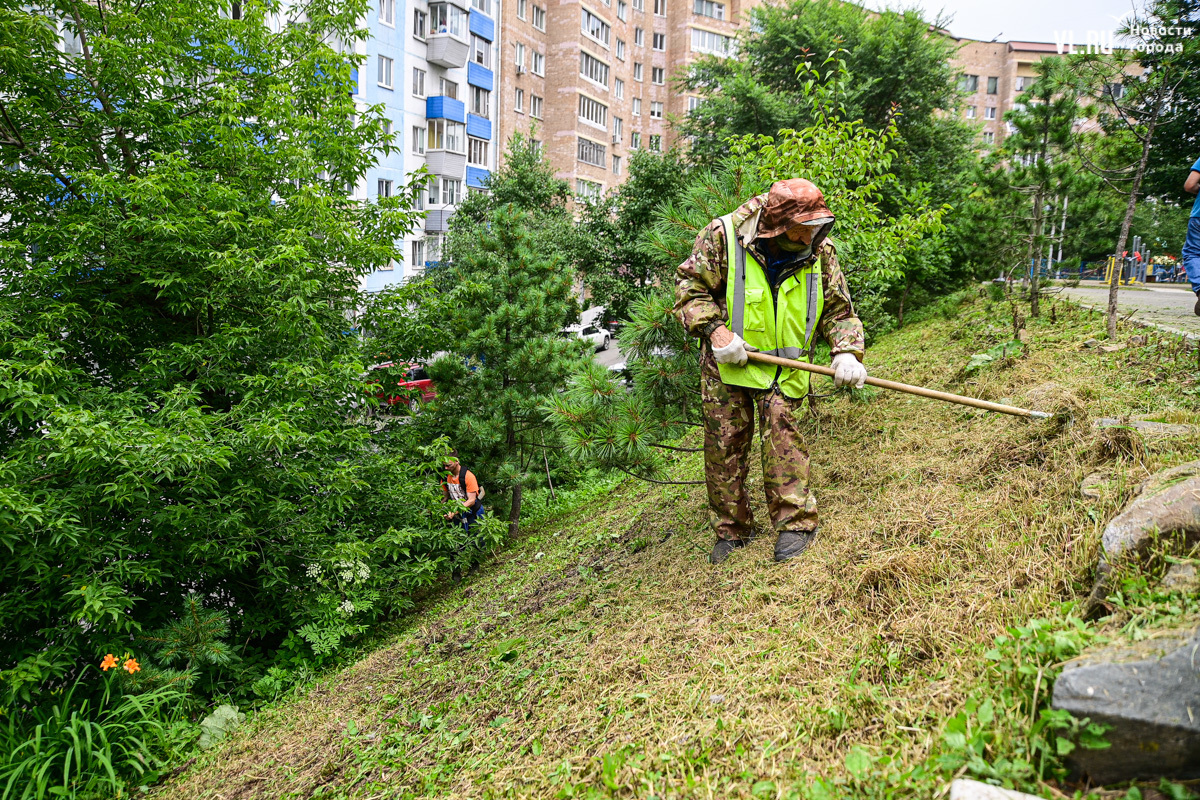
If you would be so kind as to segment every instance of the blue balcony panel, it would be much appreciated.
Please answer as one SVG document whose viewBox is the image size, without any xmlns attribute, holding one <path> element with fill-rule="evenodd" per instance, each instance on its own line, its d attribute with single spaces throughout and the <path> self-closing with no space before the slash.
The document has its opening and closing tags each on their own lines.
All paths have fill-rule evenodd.
<svg viewBox="0 0 1200 800">
<path fill-rule="evenodd" d="M 477 138 L 488 140 L 492 139 L 492 125 L 490 120 L 468 113 L 466 121 L 467 135 Z"/>
<path fill-rule="evenodd" d="M 426 115 L 427 119 L 445 119 L 458 122 L 467 122 L 464 102 L 444 96 L 433 96 L 427 98 Z"/>
<path fill-rule="evenodd" d="M 468 84 L 478 87 L 487 91 L 493 91 L 494 85 L 494 76 L 492 71 L 474 62 L 467 63 L 467 80 Z"/>
<path fill-rule="evenodd" d="M 469 32 L 490 42 L 494 40 L 494 21 L 489 17 L 484 15 L 477 11 L 472 11 L 469 16 Z"/>
<path fill-rule="evenodd" d="M 488 170 L 481 168 L 468 166 L 466 170 L 466 182 L 468 187 L 475 188 L 484 188 L 486 179 L 491 175 Z"/>
</svg>

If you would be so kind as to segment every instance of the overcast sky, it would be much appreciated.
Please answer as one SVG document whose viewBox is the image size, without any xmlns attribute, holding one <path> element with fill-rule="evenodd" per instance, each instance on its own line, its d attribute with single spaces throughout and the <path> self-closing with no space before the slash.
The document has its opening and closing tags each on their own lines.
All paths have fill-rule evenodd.
<svg viewBox="0 0 1200 800">
<path fill-rule="evenodd" d="M 955 36 L 988 41 L 992 39 L 1054 42 L 1068 31 L 1074 31 L 1074 42 L 1081 45 L 1086 43 L 1089 30 L 1109 32 L 1119 27 L 1118 19 L 1132 10 L 1134 0 L 893 0 L 889 2 L 878 0 L 867 0 L 862 4 L 873 9 L 890 8 L 898 10 L 915 6 L 923 9 L 925 17 L 932 20 L 940 10 L 953 17 L 948 27 Z"/>
</svg>

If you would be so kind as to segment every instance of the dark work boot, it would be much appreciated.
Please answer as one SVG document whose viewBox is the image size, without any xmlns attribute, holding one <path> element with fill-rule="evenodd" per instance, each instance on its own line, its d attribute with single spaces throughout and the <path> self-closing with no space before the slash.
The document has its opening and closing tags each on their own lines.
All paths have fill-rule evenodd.
<svg viewBox="0 0 1200 800">
<path fill-rule="evenodd" d="M 1200 316 L 1200 292 L 1196 292 L 1197 300 L 1196 304 L 1194 308 L 1194 313 L 1198 316 Z"/>
<path fill-rule="evenodd" d="M 709 559 L 711 564 L 719 564 L 725 561 L 734 550 L 745 546 L 745 542 L 741 540 L 729 540 L 719 539 L 714 546 Z"/>
<path fill-rule="evenodd" d="M 816 530 L 811 531 L 785 531 L 780 533 L 774 550 L 774 558 L 776 562 L 783 562 L 801 555 L 810 545 L 816 536 Z"/>
</svg>

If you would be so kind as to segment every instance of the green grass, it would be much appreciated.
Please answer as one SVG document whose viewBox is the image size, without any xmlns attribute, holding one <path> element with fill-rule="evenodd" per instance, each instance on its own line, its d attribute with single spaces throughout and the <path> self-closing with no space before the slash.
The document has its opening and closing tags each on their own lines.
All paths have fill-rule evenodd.
<svg viewBox="0 0 1200 800">
<path fill-rule="evenodd" d="M 821 537 L 805 557 L 783 566 L 771 562 L 771 537 L 764 536 L 716 569 L 705 562 L 710 541 L 703 487 L 619 483 L 538 510 L 539 521 L 491 563 L 429 602 L 393 641 L 302 695 L 264 711 L 158 795 L 171 798 L 264 797 L 930 797 L 959 773 L 1046 793 L 1063 792 L 1061 754 L 1096 732 L 1046 710 L 1047 687 L 1060 663 L 1098 635 L 1119 635 L 1137 610 L 1103 626 L 1085 625 L 1071 615 L 1089 590 L 1102 526 L 1128 496 L 1127 488 L 1094 502 L 1079 495 L 1078 484 L 1091 471 L 1106 470 L 1125 488 L 1161 468 L 1194 458 L 1200 435 L 1158 437 L 1126 450 L 1091 429 L 1089 417 L 1167 414 L 1191 406 L 1197 377 L 1183 364 L 1162 364 L 1145 348 L 1106 353 L 1078 347 L 1103 331 L 1103 319 L 1057 307 L 1057 324 L 1034 321 L 1024 355 L 966 372 L 970 356 L 1012 338 L 1003 307 L 976 302 L 884 337 L 868 352 L 868 368 L 881 377 L 1052 411 L 1067 409 L 1070 424 L 1031 422 L 885 392 L 855 403 L 845 396 L 824 400 L 805 423 L 822 515 Z M 701 456 L 679 456 L 673 472 L 681 481 L 702 477 Z M 749 484 L 759 522 L 767 520 L 756 466 Z M 1180 602 L 1142 594 L 1154 608 Z"/>
</svg>

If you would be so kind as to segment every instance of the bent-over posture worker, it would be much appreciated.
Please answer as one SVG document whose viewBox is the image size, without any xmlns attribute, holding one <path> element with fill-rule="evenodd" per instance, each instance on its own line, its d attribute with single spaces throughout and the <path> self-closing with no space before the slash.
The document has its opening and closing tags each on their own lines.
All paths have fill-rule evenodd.
<svg viewBox="0 0 1200 800">
<path fill-rule="evenodd" d="M 483 507 L 480 487 L 475 475 L 460 463 L 457 452 L 453 449 L 446 460 L 445 467 L 448 473 L 442 483 L 443 497 L 444 501 L 450 502 L 456 509 L 444 515 L 447 520 L 460 519 L 465 533 L 469 534 L 471 523 L 482 515 Z"/>
<path fill-rule="evenodd" d="M 748 362 L 748 348 L 792 359 L 809 361 L 816 332 L 831 345 L 836 386 L 864 385 L 864 330 L 856 314 L 832 244 L 826 239 L 835 221 L 817 187 L 805 179 L 774 182 L 768 193 L 752 198 L 730 214 L 712 221 L 698 236 L 691 256 L 678 267 L 675 313 L 690 334 L 702 339 L 702 398 L 705 421 L 705 469 L 711 521 L 718 537 L 709 560 L 718 564 L 753 537 L 754 524 L 745 485 L 756 409 L 759 419 L 765 492 L 773 527 L 778 536 L 773 554 L 779 562 L 802 554 L 815 538 L 818 525 L 816 500 L 809 488 L 809 459 L 798 421 L 807 404 L 810 372 Z"/>
</svg>

